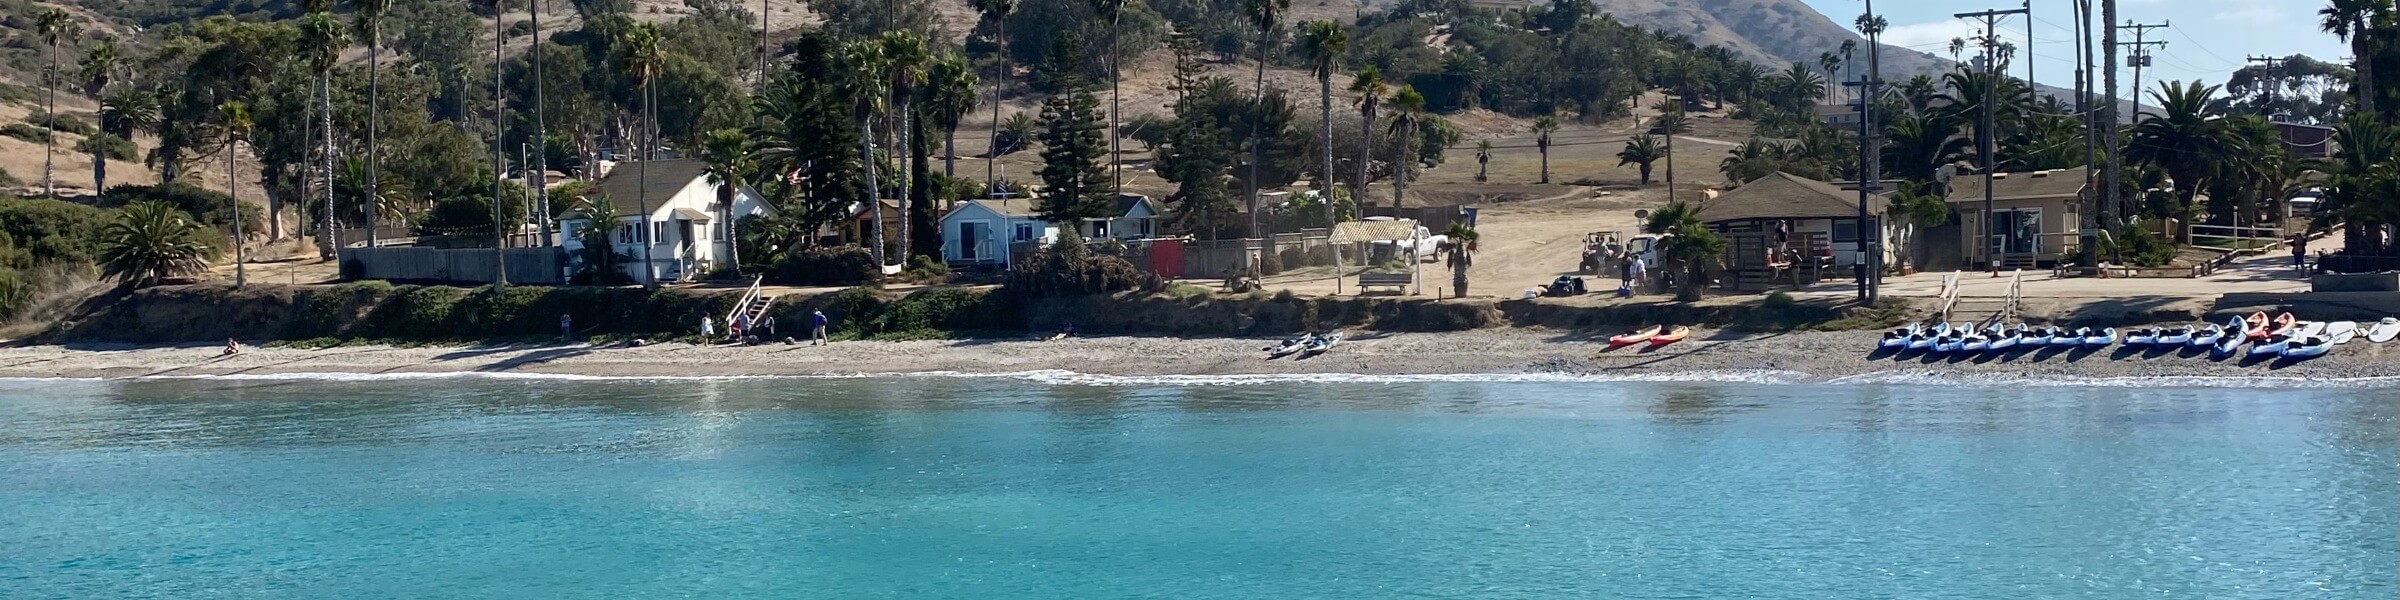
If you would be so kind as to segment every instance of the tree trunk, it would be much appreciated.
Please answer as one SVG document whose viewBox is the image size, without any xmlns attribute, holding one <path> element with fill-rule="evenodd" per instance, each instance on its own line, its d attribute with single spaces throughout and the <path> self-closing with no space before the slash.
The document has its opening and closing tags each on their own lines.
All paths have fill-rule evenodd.
<svg viewBox="0 0 2400 600">
<path fill-rule="evenodd" d="M 1331 84 L 1330 71 L 1319 75 L 1320 82 L 1322 155 L 1322 173 L 1320 185 L 1320 202 L 1324 204 L 1328 220 L 1328 232 L 1339 222 L 1338 211 L 1334 204 L 1336 199 L 1331 195 L 1334 163 L 1332 141 L 1331 106 L 1330 102 Z M 1328 244 L 1336 270 L 1337 290 L 1338 294 L 1341 260 L 1339 244 Z"/>
<path fill-rule="evenodd" d="M 885 240 L 880 199 L 880 187 L 872 148 L 874 136 L 872 124 L 873 118 L 862 111 L 859 121 L 862 132 L 860 147 L 868 194 L 865 202 L 871 212 L 871 254 L 875 263 L 878 267 L 878 278 L 880 278 L 881 268 L 887 265 L 885 250 Z"/>
<path fill-rule="evenodd" d="M 657 241 L 656 231 L 650 220 L 650 210 L 646 196 L 647 165 L 650 157 L 643 143 L 655 144 L 655 102 L 654 83 L 646 78 L 643 82 L 643 131 L 637 135 L 634 144 L 637 161 L 637 207 L 641 214 L 637 216 L 637 224 L 641 229 L 636 238 L 642 241 L 643 261 L 641 269 L 645 289 L 657 289 L 657 280 L 653 248 Z"/>
<path fill-rule="evenodd" d="M 1009 67 L 1007 52 L 1005 21 L 1004 17 L 995 20 L 996 33 L 995 39 L 999 46 L 995 54 L 996 60 L 990 136 L 987 140 L 987 172 L 986 176 L 987 196 L 997 185 L 999 180 L 996 174 L 996 161 L 1001 152 L 998 137 L 1000 125 L 1000 115 Z"/>
<path fill-rule="evenodd" d="M 1395 193 L 1392 203 L 1393 208 L 1398 208 L 1404 205 L 1405 191 L 1409 173 L 1414 162 L 1407 154 L 1411 151 L 1414 144 L 1416 135 L 1411 131 L 1405 134 L 1409 137 L 1397 140 L 1394 157 L 1392 163 L 1392 180 Z"/>
<path fill-rule="evenodd" d="M 899 235 L 901 255 L 900 260 L 904 266 L 909 260 L 914 251 L 911 233 L 911 208 L 915 174 L 911 158 L 913 147 L 909 142 L 913 131 L 913 114 L 910 109 L 910 103 L 904 99 L 899 104 L 899 122 L 893 132 L 898 140 L 892 152 L 900 157 L 896 162 L 896 167 L 899 171 Z"/>
<path fill-rule="evenodd" d="M 1261 137 L 1263 115 L 1252 115 L 1249 141 L 1251 147 L 1247 186 L 1247 204 L 1249 216 L 1249 238 L 1262 238 L 1258 217 L 1258 204 L 1262 186 L 1259 177 L 1259 164 L 1263 159 L 1263 141 Z M 1258 49 L 1256 77 L 1254 91 L 1254 106 L 1263 101 L 1263 88 L 1267 46 L 1266 31 L 1262 31 Z"/>
<path fill-rule="evenodd" d="M 1357 179 L 1353 187 L 1354 193 L 1353 203 L 1362 208 L 1367 205 L 1367 195 L 1373 142 L 1374 116 L 1373 97 L 1365 99 L 1366 105 L 1362 115 L 1362 142 L 1358 156 Z"/>
<path fill-rule="evenodd" d="M 368 157 L 365 177 L 364 222 L 366 246 L 372 248 L 377 245 L 377 217 L 380 209 L 379 170 L 380 151 L 377 142 L 380 100 L 378 78 L 379 36 L 378 32 L 369 36 L 370 56 L 369 62 L 370 86 L 368 101 L 369 114 L 366 141 Z"/>
<path fill-rule="evenodd" d="M 45 197 L 56 199 L 57 195 L 53 175 L 54 149 L 56 137 L 55 83 L 49 73 L 44 75 L 46 121 L 44 134 L 45 156 L 43 175 Z M 54 75 L 57 71 L 56 43 L 50 45 L 50 71 Z"/>
<path fill-rule="evenodd" d="M 2374 32 L 2368 28 L 2364 19 L 2358 19 L 2353 22 L 2351 43 L 2355 64 L 2358 103 L 2362 112 L 2380 117 L 2377 99 L 2379 95 L 2375 85 L 2375 77 L 2373 59 L 2375 52 L 2370 35 Z"/>
<path fill-rule="evenodd" d="M 944 148 L 944 168 L 945 176 L 955 178 L 956 154 L 955 138 L 956 134 L 956 127 L 949 127 L 945 129 Z"/>
<path fill-rule="evenodd" d="M 317 244 L 321 258 L 335 258 L 338 254 L 338 242 L 335 232 L 335 216 L 334 165 L 331 129 L 330 100 L 330 72 L 320 72 L 319 82 L 318 113 L 323 137 L 319 140 L 321 153 L 321 173 L 324 196 L 324 207 L 321 212 L 322 223 Z"/>
<path fill-rule="evenodd" d="M 1543 142 L 1540 149 L 1541 170 L 1540 183 L 1547 184 L 1551 182 L 1548 158 L 1548 142 Z"/>
</svg>

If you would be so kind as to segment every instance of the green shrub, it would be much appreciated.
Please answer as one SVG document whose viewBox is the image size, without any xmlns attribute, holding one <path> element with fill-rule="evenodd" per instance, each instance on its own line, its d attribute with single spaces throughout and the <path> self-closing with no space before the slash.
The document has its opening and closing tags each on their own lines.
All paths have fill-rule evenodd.
<svg viewBox="0 0 2400 600">
<path fill-rule="evenodd" d="M 97 150 L 109 160 L 114 160 L 131 162 L 140 160 L 139 149 L 131 142 L 112 134 L 99 133 L 91 136 L 78 143 L 75 150 L 88 156 Z"/>
<path fill-rule="evenodd" d="M 358 336 L 375 339 L 428 341 L 451 339 L 450 313 L 460 299 L 467 294 L 465 289 L 443 286 L 399 286 L 390 297 L 368 312 L 354 330 Z"/>
<path fill-rule="evenodd" d="M 854 247 L 815 248 L 793 253 L 775 264 L 765 273 L 766 281 L 782 285 L 854 285 L 872 282 L 880 279 L 881 271 L 868 249 Z"/>
<path fill-rule="evenodd" d="M 281 337 L 288 339 L 338 338 L 347 334 L 347 329 L 361 317 L 361 312 L 377 304 L 393 293 L 394 287 L 385 281 L 365 281 L 315 289 L 296 298 L 292 313 L 285 323 Z"/>
<path fill-rule="evenodd" d="M 0 135 L 10 137 L 37 144 L 46 143 L 50 140 L 50 132 L 38 126 L 25 123 L 12 123 L 0 127 Z"/>
<path fill-rule="evenodd" d="M 1795 303 L 1794 297 L 1787 292 L 1778 290 L 1768 293 L 1762 302 L 1762 307 L 1769 309 L 1782 309 L 1790 307 Z"/>
<path fill-rule="evenodd" d="M 25 117 L 24 121 L 29 124 L 44 127 L 54 131 L 84 136 L 88 136 L 98 133 L 98 129 L 90 123 L 71 115 L 58 114 L 54 123 L 47 114 L 37 111 Z"/>
<path fill-rule="evenodd" d="M 35 262 L 89 263 L 95 259 L 100 233 L 113 217 L 110 212 L 87 205 L 49 199 L 26 199 L 0 202 L 0 232 L 13 240 L 16 246 L 27 251 Z"/>
</svg>

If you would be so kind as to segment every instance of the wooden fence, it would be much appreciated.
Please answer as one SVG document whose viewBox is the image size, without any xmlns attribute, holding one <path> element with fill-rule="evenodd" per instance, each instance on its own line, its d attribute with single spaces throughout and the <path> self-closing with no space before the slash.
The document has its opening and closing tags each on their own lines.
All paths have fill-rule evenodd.
<svg viewBox="0 0 2400 600">
<path fill-rule="evenodd" d="M 430 283 L 482 284 L 493 282 L 499 258 L 493 249 L 449 249 L 425 247 L 385 247 L 381 248 L 346 248 L 341 251 L 341 272 L 345 280 L 373 279 Z M 508 280 L 511 284 L 560 285 L 565 283 L 560 253 L 557 248 L 512 248 L 505 251 Z"/>
</svg>

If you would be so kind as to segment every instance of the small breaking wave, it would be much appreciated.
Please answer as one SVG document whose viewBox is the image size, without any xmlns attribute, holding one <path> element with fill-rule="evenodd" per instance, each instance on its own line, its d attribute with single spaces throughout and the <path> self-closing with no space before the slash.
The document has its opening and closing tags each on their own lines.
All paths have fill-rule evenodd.
<svg viewBox="0 0 2400 600">
<path fill-rule="evenodd" d="M 1696 371 L 1644 373 L 1592 373 L 1558 372 L 1394 374 L 1321 373 L 1182 375 L 1118 375 L 1055 370 L 980 373 L 959 371 L 809 374 L 700 375 L 606 375 L 480 371 L 365 373 L 323 372 L 152 375 L 125 377 L 0 377 L 0 385 L 11 384 L 166 381 L 289 382 L 360 383 L 455 380 L 588 382 L 603 383 L 781 380 L 903 380 L 918 378 L 1012 380 L 1045 385 L 1112 387 L 1200 387 L 1310 384 L 1353 385 L 1448 383 L 1710 383 L 1776 385 L 2002 387 L 2303 389 L 2400 387 L 2400 375 L 2339 378 L 2262 376 L 2134 376 L 2108 377 L 1982 373 L 1968 374 L 1923 370 L 1893 370 L 1842 376 L 1827 376 L 1787 370 Z"/>
</svg>

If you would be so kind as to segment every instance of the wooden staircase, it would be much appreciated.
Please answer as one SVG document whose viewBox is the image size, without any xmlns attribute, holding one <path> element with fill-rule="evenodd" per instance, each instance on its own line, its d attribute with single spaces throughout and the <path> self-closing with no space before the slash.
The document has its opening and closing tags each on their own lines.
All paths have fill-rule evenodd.
<svg viewBox="0 0 2400 600">
<path fill-rule="evenodd" d="M 726 324 L 742 322 L 741 317 L 747 317 L 747 322 L 755 324 L 765 318 L 777 297 L 763 294 L 761 288 L 763 275 L 755 280 L 726 316 Z"/>
</svg>

